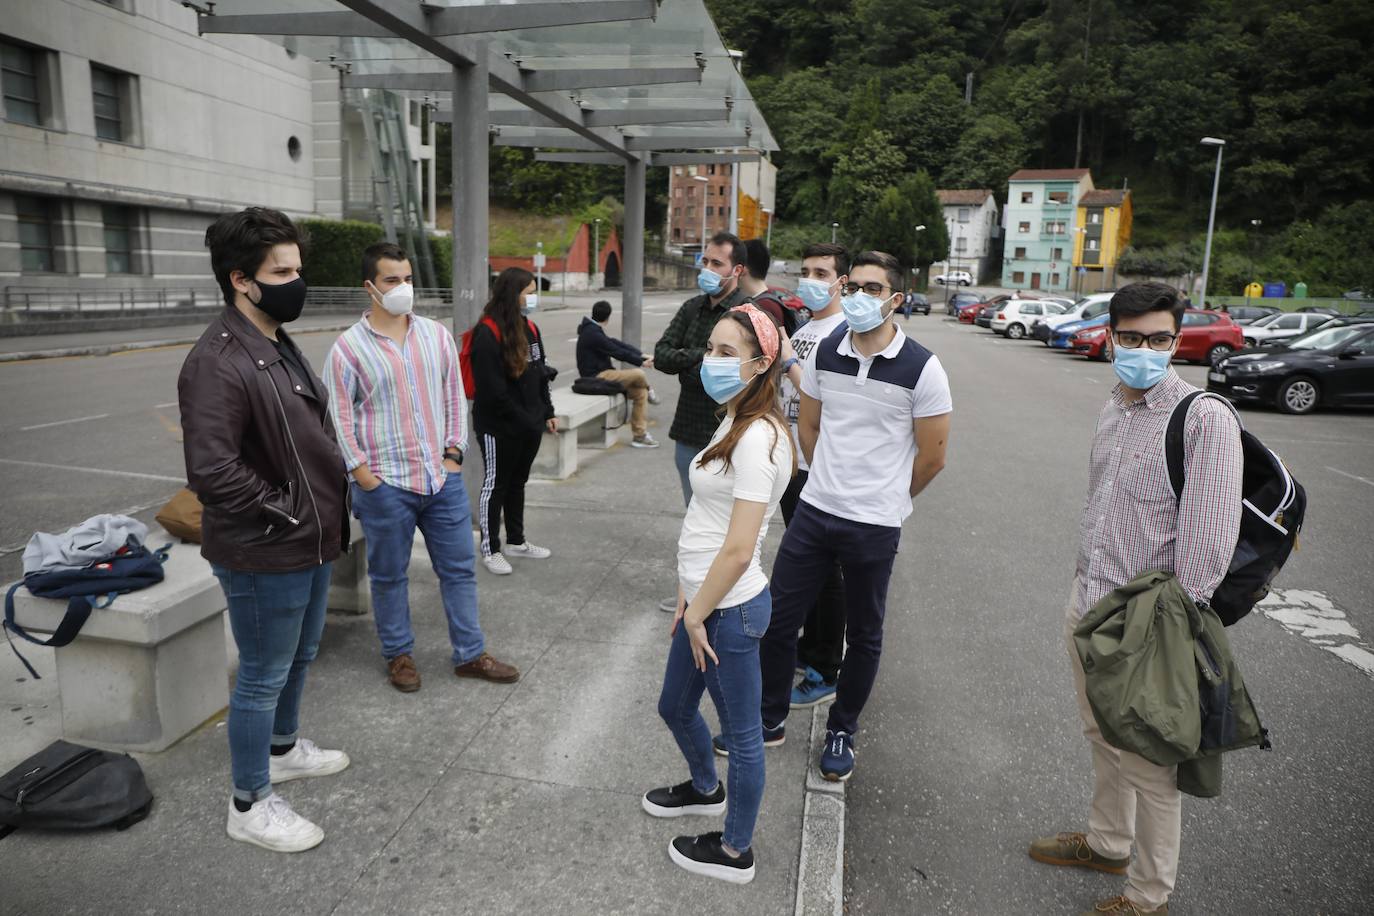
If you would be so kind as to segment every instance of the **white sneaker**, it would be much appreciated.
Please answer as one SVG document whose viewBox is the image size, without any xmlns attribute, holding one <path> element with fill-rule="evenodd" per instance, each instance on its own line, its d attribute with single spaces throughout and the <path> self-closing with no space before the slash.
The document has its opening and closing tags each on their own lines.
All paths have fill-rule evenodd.
<svg viewBox="0 0 1374 916">
<path fill-rule="evenodd" d="M 647 396 L 648 403 L 652 405 L 657 405 L 661 403 L 661 400 L 652 387 L 650 387 Z"/>
<path fill-rule="evenodd" d="M 534 559 L 543 559 L 551 557 L 551 551 L 546 548 L 537 546 L 527 542 L 523 544 L 513 544 L 507 543 L 505 546 L 505 551 L 513 556 Z"/>
<path fill-rule="evenodd" d="M 226 834 L 231 838 L 277 852 L 303 852 L 316 846 L 325 838 L 321 828 L 295 813 L 285 799 L 274 793 L 253 804 L 248 812 L 239 812 L 230 800 Z"/>
<path fill-rule="evenodd" d="M 292 749 L 284 755 L 270 757 L 269 768 L 271 783 L 276 784 L 302 778 L 331 775 L 341 771 L 349 766 L 350 760 L 346 753 L 340 750 L 321 749 L 310 739 L 298 739 Z"/>
<path fill-rule="evenodd" d="M 482 557 L 483 564 L 490 573 L 497 575 L 508 575 L 512 573 L 513 569 L 508 561 L 502 553 L 498 552 L 487 556 Z"/>
<path fill-rule="evenodd" d="M 650 434 L 646 433 L 644 435 L 633 437 L 631 444 L 633 448 L 642 448 L 651 449 L 659 447 L 659 444 Z"/>
</svg>

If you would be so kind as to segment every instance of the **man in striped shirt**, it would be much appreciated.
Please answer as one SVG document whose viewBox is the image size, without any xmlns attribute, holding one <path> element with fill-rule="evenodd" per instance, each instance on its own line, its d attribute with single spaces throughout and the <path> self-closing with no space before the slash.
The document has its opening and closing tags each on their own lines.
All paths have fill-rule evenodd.
<svg viewBox="0 0 1374 916">
<path fill-rule="evenodd" d="M 479 623 L 470 506 L 460 473 L 467 439 L 466 407 L 455 340 L 443 325 L 413 313 L 412 269 L 404 251 L 392 243 L 369 246 L 363 257 L 364 286 L 372 302 L 369 311 L 334 343 L 323 371 L 345 467 L 352 476 L 352 507 L 364 530 L 374 617 L 391 684 L 403 693 L 419 690 L 421 680 L 413 659 L 414 637 L 410 620 L 407 570 L 416 529 L 421 530 L 440 584 L 456 675 L 506 683 L 518 680 L 518 670 L 487 655 Z"/>
<path fill-rule="evenodd" d="M 1193 389 L 1171 369 L 1186 303 L 1174 288 L 1159 283 L 1134 283 L 1115 293 L 1109 306 L 1113 366 L 1120 381 L 1100 413 L 1092 445 L 1088 495 L 1080 525 L 1080 546 L 1073 590 L 1066 616 L 1067 640 L 1081 718 L 1091 746 L 1095 781 L 1087 833 L 1063 833 L 1032 842 L 1030 856 L 1045 863 L 1089 868 L 1127 876 L 1124 894 L 1097 903 L 1091 913 L 1114 913 L 1123 916 L 1166 914 L 1177 871 L 1181 830 L 1181 800 L 1175 767 L 1162 767 L 1106 743 L 1084 694 L 1084 675 L 1071 637 L 1076 624 L 1103 596 L 1148 570 L 1171 571 L 1195 602 L 1207 602 L 1227 571 L 1239 535 L 1243 463 L 1238 421 L 1230 408 L 1214 399 L 1196 399 L 1184 426 L 1185 486 L 1177 499 L 1169 483 L 1163 437 L 1174 407 Z"/>
</svg>

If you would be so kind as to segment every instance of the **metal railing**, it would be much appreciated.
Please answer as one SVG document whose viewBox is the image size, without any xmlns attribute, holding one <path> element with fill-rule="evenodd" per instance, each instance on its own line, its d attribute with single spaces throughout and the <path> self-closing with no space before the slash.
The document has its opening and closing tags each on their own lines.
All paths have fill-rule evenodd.
<svg viewBox="0 0 1374 916">
<path fill-rule="evenodd" d="M 216 306 L 223 301 L 219 289 L 213 286 L 136 288 L 132 289 L 26 286 L 4 286 L 0 299 L 4 312 L 14 314 L 32 314 L 36 317 L 55 318 L 70 314 L 107 317 L 113 314 Z"/>
</svg>

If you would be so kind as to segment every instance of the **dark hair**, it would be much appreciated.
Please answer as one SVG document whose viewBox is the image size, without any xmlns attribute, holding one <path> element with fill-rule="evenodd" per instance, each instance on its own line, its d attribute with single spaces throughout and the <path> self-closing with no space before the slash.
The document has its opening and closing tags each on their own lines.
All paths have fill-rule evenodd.
<svg viewBox="0 0 1374 916">
<path fill-rule="evenodd" d="M 409 261 L 408 255 L 399 245 L 388 242 L 379 242 L 366 248 L 363 254 L 362 265 L 362 278 L 366 281 L 375 281 L 377 274 L 377 266 L 379 261 L 383 259 L 398 261 Z"/>
<path fill-rule="evenodd" d="M 764 280 L 767 276 L 771 262 L 771 258 L 769 250 L 764 242 L 758 239 L 745 240 L 747 270 L 751 277 L 758 280 Z"/>
<path fill-rule="evenodd" d="M 731 249 L 731 267 L 745 264 L 747 256 L 745 244 L 737 237 L 731 233 L 722 231 L 717 233 L 710 238 L 708 244 L 717 246 L 728 245 Z"/>
<path fill-rule="evenodd" d="M 790 428 L 782 413 L 780 396 L 781 360 L 776 358 L 770 362 L 768 370 L 755 376 L 746 386 L 736 403 L 735 416 L 730 430 L 717 442 L 707 447 L 701 454 L 698 466 L 704 468 L 710 461 L 721 460 L 726 471 L 731 468 L 733 452 L 740 439 L 755 420 L 771 421 L 774 435 L 771 445 L 776 446 L 778 435 L 788 437 L 790 462 L 789 477 L 796 472 L 795 448 L 792 441 Z M 763 351 L 750 318 L 742 312 L 732 310 L 725 313 L 718 322 L 733 322 L 739 327 L 754 356 L 762 355 Z"/>
<path fill-rule="evenodd" d="M 250 279 L 254 278 L 271 248 L 278 244 L 291 243 L 297 245 L 303 258 L 309 241 L 305 233 L 280 211 L 261 207 L 250 207 L 242 211 L 224 214 L 214 220 L 206 231 L 204 244 L 210 249 L 212 268 L 226 305 L 234 306 L 235 292 L 230 279 L 232 272 L 239 271 Z"/>
<path fill-rule="evenodd" d="M 599 300 L 593 304 L 591 314 L 593 320 L 599 322 L 604 322 L 608 320 L 612 313 L 612 306 L 607 300 Z"/>
<path fill-rule="evenodd" d="M 1138 282 L 1125 285 L 1113 295 L 1109 304 L 1109 325 L 1114 330 L 1122 318 L 1137 317 L 1154 311 L 1167 311 L 1171 313 L 1176 332 L 1181 328 L 1182 318 L 1186 309 L 1186 302 L 1178 290 L 1166 284 L 1157 282 Z"/>
<path fill-rule="evenodd" d="M 832 258 L 836 275 L 841 276 L 847 275 L 850 270 L 850 257 L 846 248 L 840 244 L 823 242 L 810 244 L 803 250 L 802 255 L 803 260 L 810 258 L 823 257 L 828 257 Z"/>
<path fill-rule="evenodd" d="M 860 266 L 876 266 L 885 270 L 889 288 L 894 292 L 902 291 L 903 287 L 904 273 L 899 262 L 893 255 L 883 252 L 870 250 L 862 252 L 854 258 L 849 272 Z"/>
<path fill-rule="evenodd" d="M 501 271 L 493 285 L 490 301 L 485 306 L 483 314 L 495 322 L 500 333 L 500 346 L 504 365 L 511 378 L 519 378 L 528 366 L 530 344 L 526 319 L 522 316 L 521 292 L 536 279 L 533 274 L 523 268 L 511 266 Z"/>
</svg>

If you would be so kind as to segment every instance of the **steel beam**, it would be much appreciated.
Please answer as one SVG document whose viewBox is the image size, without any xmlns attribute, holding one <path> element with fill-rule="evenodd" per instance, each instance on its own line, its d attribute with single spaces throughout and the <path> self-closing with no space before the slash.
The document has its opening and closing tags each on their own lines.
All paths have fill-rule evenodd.
<svg viewBox="0 0 1374 916">
<path fill-rule="evenodd" d="M 694 124 L 706 121 L 728 122 L 729 112 L 725 109 L 625 109 L 583 110 L 583 124 L 589 127 L 604 127 L 664 124 Z M 490 111 L 490 124 L 502 126 L 555 128 L 562 126 L 550 118 L 525 109 L 502 109 Z M 433 113 L 433 121 L 440 123 L 451 123 L 452 110 L 439 109 Z"/>
<path fill-rule="evenodd" d="M 475 324 L 486 301 L 489 289 L 489 236 L 488 213 L 489 128 L 487 123 L 488 77 L 485 54 L 478 54 L 479 63 L 465 67 L 454 66 L 450 83 L 456 116 L 451 134 L 453 189 L 453 331 L 457 336 Z"/>
<path fill-rule="evenodd" d="M 550 92 L 594 88 L 603 88 L 680 83 L 699 83 L 702 77 L 702 67 L 693 66 L 689 67 L 651 67 L 633 68 L 524 70 L 522 84 L 526 92 Z"/>
<path fill-rule="evenodd" d="M 492 140 L 493 145 L 499 146 L 532 148 L 539 147 L 596 152 L 603 150 L 599 144 L 574 132 L 557 130 L 546 130 L 522 135 L 506 132 L 497 133 Z M 617 160 L 621 163 L 626 161 L 624 155 L 619 155 Z"/>
<path fill-rule="evenodd" d="M 646 151 L 692 149 L 714 149 L 740 147 L 748 145 L 749 137 L 744 132 L 734 133 L 717 133 L 701 132 L 662 136 L 630 136 L 625 139 L 626 149 L 634 151 Z"/>
<path fill-rule="evenodd" d="M 636 348 L 642 348 L 644 254 L 644 230 L 646 187 L 646 163 L 642 157 L 625 162 L 624 233 L 622 240 L 622 339 Z"/>
<path fill-rule="evenodd" d="M 538 150 L 535 154 L 535 160 L 546 162 L 604 165 L 620 165 L 625 164 L 625 160 L 612 154 L 593 152 L 557 152 Z"/>
<path fill-rule="evenodd" d="M 525 2 L 517 4 L 488 4 L 445 7 L 433 6 L 426 9 L 431 35 L 445 36 L 593 23 L 655 18 L 657 11 L 657 0 L 561 0 L 561 2 Z"/>
<path fill-rule="evenodd" d="M 342 37 L 370 37 L 395 38 L 394 34 L 384 26 L 354 11 L 327 11 L 317 12 L 198 16 L 200 34 L 246 34 L 264 36 Z"/>
<path fill-rule="evenodd" d="M 736 162 L 752 162 L 760 158 L 759 151 L 754 150 L 746 152 L 724 153 L 667 153 L 657 152 L 652 155 L 651 166 L 667 166 L 709 164 L 724 164 Z"/>
<path fill-rule="evenodd" d="M 345 73 L 341 75 L 341 87 L 345 89 L 382 89 L 399 91 L 436 92 L 450 92 L 453 88 L 453 78 L 451 73 L 428 72 L 365 74 Z"/>
</svg>

